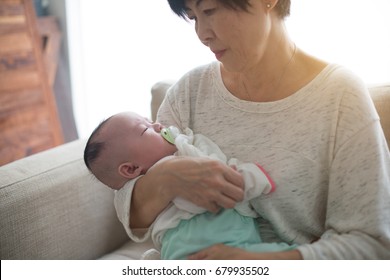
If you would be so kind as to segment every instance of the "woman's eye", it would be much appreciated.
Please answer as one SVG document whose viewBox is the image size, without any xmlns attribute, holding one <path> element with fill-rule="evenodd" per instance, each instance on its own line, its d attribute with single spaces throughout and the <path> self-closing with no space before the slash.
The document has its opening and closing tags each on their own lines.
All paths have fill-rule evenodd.
<svg viewBox="0 0 390 280">
<path fill-rule="evenodd" d="M 202 12 L 207 16 L 209 16 L 215 13 L 216 9 L 217 8 L 214 8 L 210 9 L 206 9 Z"/>
<path fill-rule="evenodd" d="M 191 14 L 188 14 L 187 12 L 186 17 L 191 21 L 196 21 L 196 16 Z"/>
</svg>

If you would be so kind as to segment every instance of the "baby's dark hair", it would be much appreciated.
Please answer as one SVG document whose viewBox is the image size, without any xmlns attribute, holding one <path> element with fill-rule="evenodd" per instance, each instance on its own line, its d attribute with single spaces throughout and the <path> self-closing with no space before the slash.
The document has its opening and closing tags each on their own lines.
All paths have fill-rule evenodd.
<svg viewBox="0 0 390 280">
<path fill-rule="evenodd" d="M 94 130 L 91 134 L 86 144 L 84 151 L 84 160 L 85 164 L 90 171 L 92 172 L 91 165 L 94 162 L 98 159 L 105 147 L 105 142 L 95 140 L 104 125 L 111 119 L 111 117 L 101 122 Z"/>
<path fill-rule="evenodd" d="M 234 10 L 238 10 L 247 11 L 251 4 L 250 4 L 249 0 L 216 0 L 220 3 L 225 6 Z M 168 0 L 170 6 L 173 12 L 182 18 L 187 19 L 187 15 L 186 11 L 185 0 Z M 279 16 L 283 19 L 290 15 L 291 0 L 279 0 L 276 5 L 275 8 Z"/>
</svg>

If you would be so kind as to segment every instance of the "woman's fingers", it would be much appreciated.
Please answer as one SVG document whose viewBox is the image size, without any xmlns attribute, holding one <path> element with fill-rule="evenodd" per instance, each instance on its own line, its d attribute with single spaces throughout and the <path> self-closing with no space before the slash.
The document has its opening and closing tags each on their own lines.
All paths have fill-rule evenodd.
<svg viewBox="0 0 390 280">
<path fill-rule="evenodd" d="M 160 184 L 170 193 L 169 197 L 181 197 L 191 202 L 212 212 L 217 212 L 222 208 L 233 208 L 237 202 L 241 202 L 244 197 L 244 182 L 241 174 L 232 168 L 221 162 L 207 158 L 178 157 L 174 157 L 162 163 L 158 173 L 162 174 Z M 152 169 L 157 169 L 158 164 Z"/>
<path fill-rule="evenodd" d="M 177 197 L 180 197 L 206 209 L 211 212 L 216 213 L 223 208 L 231 208 L 235 207 L 236 203 L 242 201 L 244 197 L 244 183 L 241 174 L 232 168 L 221 162 L 207 158 L 175 157 L 168 157 L 164 160 L 159 162 L 149 169 L 147 173 L 137 181 L 132 197 L 132 212 L 130 224 L 134 227 L 148 227 L 162 210 L 166 208 L 169 203 Z"/>
</svg>

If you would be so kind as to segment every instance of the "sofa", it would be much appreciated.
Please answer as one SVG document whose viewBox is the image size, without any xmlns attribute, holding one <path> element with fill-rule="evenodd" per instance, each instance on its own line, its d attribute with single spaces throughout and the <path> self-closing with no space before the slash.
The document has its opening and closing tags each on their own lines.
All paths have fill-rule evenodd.
<svg viewBox="0 0 390 280">
<path fill-rule="evenodd" d="M 131 242 L 117 218 L 113 203 L 114 192 L 103 185 L 90 174 L 84 165 L 82 156 L 85 143 L 83 138 L 34 155 L 13 162 L 0 167 L 0 259 L 73 259 L 77 260 L 86 259 L 139 259 L 144 251 L 153 247 L 150 240 L 142 244 Z M 388 143 L 390 146 L 390 84 L 369 87 L 370 93 L 381 119 L 381 123 Z M 151 89 L 152 97 L 152 117 L 155 118 L 157 109 L 173 81 L 162 81 L 155 84 Z"/>
</svg>

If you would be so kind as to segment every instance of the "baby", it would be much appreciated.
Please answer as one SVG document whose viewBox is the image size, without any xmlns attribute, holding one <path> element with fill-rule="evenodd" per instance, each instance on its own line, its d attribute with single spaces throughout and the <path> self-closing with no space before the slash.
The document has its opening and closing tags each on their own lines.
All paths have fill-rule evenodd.
<svg viewBox="0 0 390 280">
<path fill-rule="evenodd" d="M 160 214 L 149 230 L 147 236 L 151 236 L 155 246 L 161 253 L 161 259 L 186 259 L 189 255 L 209 246 L 219 243 L 241 248 L 251 251 L 282 251 L 295 248 L 295 246 L 282 243 L 263 243 L 260 237 L 256 220 L 257 215 L 249 204 L 249 200 L 260 195 L 269 193 L 274 190 L 273 182 L 260 166 L 254 163 L 242 163 L 235 159 L 227 159 L 218 146 L 205 136 L 198 134 L 194 135 L 190 129 L 186 128 L 183 135 L 176 127 L 164 128 L 160 123 L 155 123 L 133 112 L 123 112 L 110 117 L 99 125 L 91 135 L 86 145 L 84 153 L 84 162 L 93 175 L 104 184 L 117 191 L 116 197 L 127 196 L 125 185 L 130 184 L 139 176 L 145 174 L 157 161 L 166 159 L 170 156 L 191 156 L 195 157 L 204 156 L 218 160 L 235 168 L 242 174 L 245 184 L 245 194 L 244 201 L 237 204 L 234 209 L 225 209 L 216 214 L 208 212 L 204 209 L 180 198 L 176 198 L 171 205 Z M 119 215 L 123 210 L 120 203 L 116 203 L 117 214 L 129 234 L 127 215 Z"/>
</svg>

